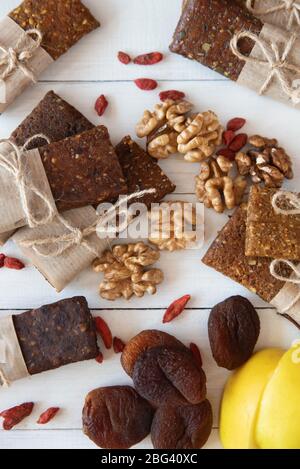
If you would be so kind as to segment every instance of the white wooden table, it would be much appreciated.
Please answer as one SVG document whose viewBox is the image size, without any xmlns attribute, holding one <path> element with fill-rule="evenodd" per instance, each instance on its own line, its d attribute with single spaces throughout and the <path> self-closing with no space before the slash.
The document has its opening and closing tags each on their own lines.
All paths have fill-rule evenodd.
<svg viewBox="0 0 300 469">
<path fill-rule="evenodd" d="M 37 85 L 28 89 L 0 119 L 0 138 L 7 137 L 50 88 L 73 104 L 95 123 L 107 125 L 115 145 L 125 135 L 134 135 L 135 125 L 145 108 L 152 108 L 157 101 L 157 91 L 147 93 L 138 90 L 131 81 L 142 76 L 153 77 L 159 81 L 159 90 L 182 89 L 199 110 L 212 109 L 218 113 L 223 122 L 234 116 L 245 116 L 248 121 L 247 131 L 277 137 L 295 159 L 295 178 L 290 187 L 299 189 L 300 155 L 299 112 L 243 89 L 196 63 L 191 62 L 168 52 L 168 47 L 179 16 L 182 0 L 130 0 L 126 3 L 122 0 L 83 0 L 102 23 L 101 28 L 90 35 L 45 72 Z M 262 322 L 262 330 L 258 347 L 279 346 L 288 348 L 293 340 L 299 337 L 299 331 L 287 321 L 275 315 L 275 311 L 253 294 L 201 264 L 201 257 L 227 219 L 227 215 L 218 216 L 207 210 L 205 247 L 200 251 L 187 251 L 173 254 L 163 253 L 160 261 L 166 280 L 156 296 L 111 303 L 101 300 L 97 293 L 100 277 L 89 270 L 83 273 L 59 296 L 32 266 L 21 272 L 0 270 L 0 314 L 15 313 L 76 295 L 85 295 L 91 307 L 108 321 L 114 333 L 126 341 L 145 328 L 158 328 L 174 334 L 185 343 L 196 342 L 201 348 L 208 379 L 208 393 L 214 407 L 214 429 L 207 448 L 219 448 L 218 431 L 218 416 L 221 393 L 228 373 L 216 367 L 211 356 L 207 334 L 207 321 L 210 309 L 214 304 L 234 294 L 241 294 L 250 299 L 257 308 Z M 28 401 L 36 402 L 35 413 L 15 430 L 11 432 L 0 431 L 0 448 L 95 448 L 81 432 L 81 411 L 86 393 L 96 387 L 109 385 L 131 383 L 119 364 L 120 357 L 110 352 L 105 354 L 105 362 L 101 367 L 93 361 L 77 364 L 14 383 L 9 390 L 0 389 L 0 409 Z M 185 163 L 178 158 L 173 157 L 162 163 L 163 169 L 178 186 L 174 198 L 193 201 L 194 177 L 200 165 Z M 133 55 L 158 49 L 166 54 L 166 60 L 154 67 L 123 66 L 115 59 L 119 49 L 127 51 Z M 162 314 L 171 301 L 189 292 L 193 298 L 186 313 L 178 320 L 167 327 L 161 325 Z M 42 429 L 35 424 L 39 412 L 53 405 L 64 409 L 51 424 Z M 99 119 L 94 111 L 94 100 L 103 93 L 109 98 L 110 106 L 104 117 Z M 0 3 L 0 18 L 18 4 L 20 0 L 7 0 Z M 11 242 L 2 249 L 6 254 L 20 256 L 18 250 Z M 150 448 L 152 443 L 148 439 L 137 447 Z"/>
</svg>

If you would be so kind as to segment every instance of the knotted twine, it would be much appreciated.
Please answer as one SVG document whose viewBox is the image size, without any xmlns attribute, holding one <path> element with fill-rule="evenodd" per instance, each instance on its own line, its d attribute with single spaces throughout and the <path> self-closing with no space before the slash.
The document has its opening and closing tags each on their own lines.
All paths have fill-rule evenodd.
<svg viewBox="0 0 300 469">
<path fill-rule="evenodd" d="M 242 31 L 235 34 L 230 43 L 231 50 L 240 60 L 258 65 L 268 66 L 269 72 L 265 81 L 259 90 L 259 94 L 262 95 L 267 91 L 274 77 L 278 79 L 282 89 L 286 95 L 290 98 L 295 105 L 300 103 L 300 85 L 296 88 L 293 87 L 287 75 L 287 71 L 296 73 L 300 75 L 300 66 L 289 64 L 288 57 L 293 48 L 298 37 L 296 33 L 292 34 L 286 44 L 283 52 L 281 55 L 280 53 L 278 44 L 272 41 L 269 43 L 250 31 Z M 254 57 L 244 55 L 239 49 L 239 41 L 245 38 L 251 39 L 258 46 L 266 59 L 261 59 Z"/>
<path fill-rule="evenodd" d="M 99 255 L 99 251 L 91 244 L 87 238 L 91 235 L 101 231 L 104 235 L 106 231 L 105 227 L 110 221 L 114 219 L 116 212 L 123 204 L 127 204 L 133 199 L 139 199 L 146 195 L 156 193 L 156 189 L 153 188 L 137 192 L 123 198 L 109 209 L 105 214 L 100 216 L 89 226 L 83 229 L 74 226 L 60 214 L 55 219 L 63 225 L 68 232 L 58 236 L 51 236 L 44 238 L 39 238 L 31 240 L 23 240 L 19 242 L 19 245 L 27 248 L 32 248 L 36 254 L 42 257 L 58 257 L 65 253 L 69 249 L 74 246 L 81 246 L 87 249 L 91 253 L 97 257 Z M 49 248 L 46 251 L 42 250 L 43 247 Z"/>
<path fill-rule="evenodd" d="M 292 308 L 293 308 L 300 299 L 300 270 L 291 262 L 287 260 L 278 259 L 271 262 L 270 268 L 270 272 L 272 276 L 276 279 L 290 284 L 299 285 L 299 292 L 294 298 L 289 305 L 288 305 L 280 312 L 283 314 L 288 312 Z M 285 191 L 279 191 L 274 194 L 271 203 L 273 208 L 276 214 L 289 215 L 300 215 L 300 200 L 298 196 L 294 193 Z M 292 276 L 288 277 L 280 275 L 278 272 L 282 264 L 283 264 L 290 268 L 293 272 Z M 290 205 L 295 207 L 290 209 L 288 208 L 280 208 L 278 205 L 278 201 L 284 197 L 288 201 Z"/>
<path fill-rule="evenodd" d="M 247 0 L 246 3 L 247 8 L 255 15 L 262 16 L 278 12 L 288 12 L 288 22 L 287 27 L 289 31 L 291 29 L 294 21 L 295 20 L 300 27 L 300 0 L 280 0 L 278 4 L 272 7 L 260 8 L 252 7 L 253 0 Z M 259 0 L 254 0 L 257 2 Z"/>
<path fill-rule="evenodd" d="M 28 180 L 30 176 L 26 166 L 26 151 L 31 143 L 38 138 L 45 140 L 49 145 L 50 141 L 47 136 L 41 134 L 37 134 L 26 141 L 23 147 L 18 147 L 13 141 L 5 139 L 0 140 L 0 146 L 2 143 L 7 145 L 11 148 L 11 152 L 2 153 L 0 148 L 0 168 L 2 168 L 10 174 L 14 179 L 19 191 L 20 200 L 28 226 L 32 228 L 36 226 L 49 223 L 53 218 L 56 213 L 52 204 L 47 195 L 37 188 L 32 181 Z M 45 207 L 43 211 L 44 215 L 38 218 L 30 207 L 29 198 L 31 192 L 44 203 Z"/>
<path fill-rule="evenodd" d="M 29 79 L 34 82 L 36 82 L 36 78 L 32 70 L 28 67 L 27 63 L 34 55 L 41 45 L 43 37 L 40 31 L 36 29 L 31 29 L 23 33 L 18 40 L 14 48 L 12 47 L 7 48 L 1 45 L 0 46 L 0 50 L 3 54 L 0 59 L 0 80 L 5 81 L 14 71 L 18 69 Z M 33 40 L 32 35 L 38 36 L 36 40 Z"/>
</svg>

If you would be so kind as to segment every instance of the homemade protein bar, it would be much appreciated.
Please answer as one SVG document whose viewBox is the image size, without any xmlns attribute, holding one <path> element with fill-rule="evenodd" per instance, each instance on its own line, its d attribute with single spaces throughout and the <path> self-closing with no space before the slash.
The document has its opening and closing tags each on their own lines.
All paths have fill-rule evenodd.
<svg viewBox="0 0 300 469">
<path fill-rule="evenodd" d="M 203 263 L 230 278 L 260 296 L 265 301 L 270 302 L 279 292 L 284 287 L 285 283 L 274 278 L 270 272 L 270 266 L 271 260 L 267 258 L 254 258 L 246 257 L 245 252 L 247 206 L 243 205 L 237 209 L 232 217 L 220 233 L 202 260 Z M 282 266 L 282 275 L 288 278 L 292 272 L 289 269 Z"/>
<path fill-rule="evenodd" d="M 157 191 L 152 194 L 148 194 L 141 198 L 134 200 L 131 203 L 137 202 L 146 204 L 149 209 L 152 203 L 156 203 L 160 201 L 168 194 L 172 193 L 176 187 L 163 172 L 158 164 L 136 143 L 132 140 L 130 136 L 126 136 L 119 144 L 116 148 L 117 155 L 128 187 L 128 194 L 153 188 Z"/>
<path fill-rule="evenodd" d="M 20 147 L 24 145 L 27 140 L 37 134 L 43 134 L 48 137 L 51 142 L 56 142 L 91 129 L 95 126 L 90 122 L 75 108 L 52 91 L 49 91 L 40 102 L 11 135 L 15 142 Z M 26 148 L 31 149 L 46 145 L 45 140 L 36 139 Z"/>
<path fill-rule="evenodd" d="M 87 8 L 83 4 L 80 0 L 24 0 L 21 5 L 12 11 L 9 15 L 22 29 L 27 30 L 34 28 L 39 30 L 43 34 L 42 48 L 56 61 L 60 56 L 66 52 L 83 37 L 100 26 L 99 22 L 95 19 Z"/>
<path fill-rule="evenodd" d="M 94 322 L 89 309 L 85 297 L 76 297 L 68 299 L 17 315 L 13 315 L 13 322 L 24 360 L 29 374 L 33 375 L 69 364 L 77 362 L 96 358 L 99 353 Z"/>
<path fill-rule="evenodd" d="M 88 205 L 97 205 L 102 202 L 116 199 L 119 195 L 127 193 L 127 186 L 115 151 L 110 141 L 108 130 L 103 125 L 83 133 L 43 147 L 39 149 L 42 161 L 58 210 L 63 211 L 75 208 L 84 207 Z"/>
<path fill-rule="evenodd" d="M 272 199 L 278 190 L 270 189 L 264 189 L 254 186 L 251 191 L 249 200 L 247 221 L 246 242 L 246 256 L 271 257 L 275 259 L 300 260 L 300 215 L 284 214 L 279 213 L 277 214 L 272 206 Z M 283 196 L 278 199 L 277 205 L 283 209 L 292 209 L 286 198 Z"/>
<path fill-rule="evenodd" d="M 242 2 L 230 0 L 186 0 L 179 22 L 174 35 L 173 41 L 170 47 L 171 51 L 197 61 L 206 66 L 236 81 L 241 73 L 245 63 L 238 58 L 231 52 L 230 45 L 230 41 L 234 34 L 242 30 L 251 31 L 258 35 L 262 31 L 263 23 L 255 17 L 243 6 Z M 243 39 L 240 43 L 240 50 L 244 55 L 249 56 L 252 50 L 254 45 L 252 41 L 248 39 Z"/>
</svg>

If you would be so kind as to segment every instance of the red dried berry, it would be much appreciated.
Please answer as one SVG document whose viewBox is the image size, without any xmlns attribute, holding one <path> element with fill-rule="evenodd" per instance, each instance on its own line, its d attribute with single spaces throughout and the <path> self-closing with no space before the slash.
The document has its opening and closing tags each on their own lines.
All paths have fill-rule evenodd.
<svg viewBox="0 0 300 469">
<path fill-rule="evenodd" d="M 25 403 L 6 410 L 1 412 L 0 415 L 4 420 L 3 425 L 3 429 L 7 431 L 11 430 L 14 427 L 22 421 L 31 414 L 34 406 L 34 403 L 30 402 L 32 403 Z"/>
<path fill-rule="evenodd" d="M 0 256 L 0 267 L 1 269 L 4 265 L 5 257 L 6 257 L 5 255 L 1 253 Z"/>
<path fill-rule="evenodd" d="M 97 359 L 95 359 L 97 363 L 102 364 L 104 360 L 104 357 L 102 353 L 100 352 L 96 358 Z"/>
<path fill-rule="evenodd" d="M 193 343 L 191 343 L 190 346 L 190 350 L 192 353 L 196 362 L 201 369 L 203 365 L 203 363 L 201 353 L 197 345 Z"/>
<path fill-rule="evenodd" d="M 109 104 L 105 96 L 103 95 L 101 95 L 97 100 L 95 104 L 95 109 L 97 113 L 100 117 L 104 114 Z"/>
<path fill-rule="evenodd" d="M 41 414 L 37 422 L 37 424 L 44 425 L 48 423 L 52 420 L 53 420 L 57 413 L 59 412 L 60 408 L 58 407 L 53 407 L 46 410 L 46 411 Z"/>
<path fill-rule="evenodd" d="M 113 340 L 113 348 L 115 353 L 117 354 L 122 353 L 125 347 L 125 344 L 120 338 L 116 337 Z"/>
<path fill-rule="evenodd" d="M 236 134 L 235 133 L 235 132 L 231 130 L 228 130 L 223 133 L 223 143 L 227 146 L 229 146 L 234 139 Z"/>
<path fill-rule="evenodd" d="M 236 153 L 228 148 L 223 148 L 219 150 L 218 149 L 217 154 L 216 152 L 217 156 L 223 156 L 231 161 L 234 161 Z"/>
<path fill-rule="evenodd" d="M 167 90 L 169 91 L 164 91 L 159 94 L 160 100 L 164 102 L 164 101 L 169 100 L 177 101 L 181 100 L 185 98 L 185 93 L 175 90 Z"/>
<path fill-rule="evenodd" d="M 118 60 L 123 64 L 127 65 L 131 62 L 131 58 L 127 53 L 120 51 L 118 53 Z"/>
<path fill-rule="evenodd" d="M 172 321 L 180 315 L 184 310 L 188 302 L 190 301 L 191 297 L 190 295 L 186 295 L 172 303 L 167 310 L 164 316 L 163 321 L 164 324 Z"/>
<path fill-rule="evenodd" d="M 25 266 L 23 262 L 16 258 L 9 257 L 5 257 L 4 260 L 4 267 L 11 269 L 17 270 L 21 270 L 26 267 Z"/>
<path fill-rule="evenodd" d="M 227 125 L 227 130 L 237 131 L 241 129 L 246 124 L 246 120 L 243 118 L 234 118 L 230 120 Z"/>
<path fill-rule="evenodd" d="M 246 134 L 238 134 L 233 140 L 229 146 L 229 150 L 236 152 L 240 151 L 247 143 L 248 141 L 248 135 Z"/>
<path fill-rule="evenodd" d="M 139 78 L 141 79 L 137 79 L 134 81 L 137 87 L 142 90 L 149 91 L 153 90 L 157 88 L 158 84 L 155 80 L 146 78 Z"/>
<path fill-rule="evenodd" d="M 134 60 L 134 64 L 141 65 L 153 65 L 158 63 L 163 60 L 163 54 L 159 52 L 152 52 L 150 53 L 144 54 L 137 56 Z"/>
<path fill-rule="evenodd" d="M 97 331 L 100 335 L 104 343 L 104 344 L 107 349 L 111 349 L 112 348 L 113 340 L 111 331 L 106 322 L 100 317 L 96 317 L 95 320 L 96 329 Z"/>
</svg>

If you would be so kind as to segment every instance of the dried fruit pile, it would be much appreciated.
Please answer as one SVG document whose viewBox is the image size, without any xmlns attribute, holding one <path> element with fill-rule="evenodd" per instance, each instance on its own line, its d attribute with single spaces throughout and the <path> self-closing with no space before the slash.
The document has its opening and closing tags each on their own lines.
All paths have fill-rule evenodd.
<svg viewBox="0 0 300 469">
<path fill-rule="evenodd" d="M 246 120 L 242 118 L 232 118 L 224 129 L 217 115 L 211 111 L 194 113 L 192 104 L 184 99 L 184 94 L 174 91 L 162 92 L 160 96 L 163 102 L 156 105 L 153 111 L 146 110 L 136 127 L 136 133 L 139 138 L 147 137 L 147 150 L 154 159 L 165 159 L 176 153 L 182 154 L 185 160 L 192 163 L 197 162 L 201 163 L 200 173 L 196 180 L 196 194 L 199 200 L 204 203 L 207 208 L 212 208 L 219 213 L 223 213 L 225 209 L 231 209 L 240 205 L 244 198 L 248 184 L 262 184 L 268 187 L 280 188 L 285 178 L 292 179 L 293 173 L 291 160 L 283 148 L 279 146 L 277 140 L 256 136 L 248 137 L 247 133 L 239 132 L 246 125 Z"/>
</svg>

